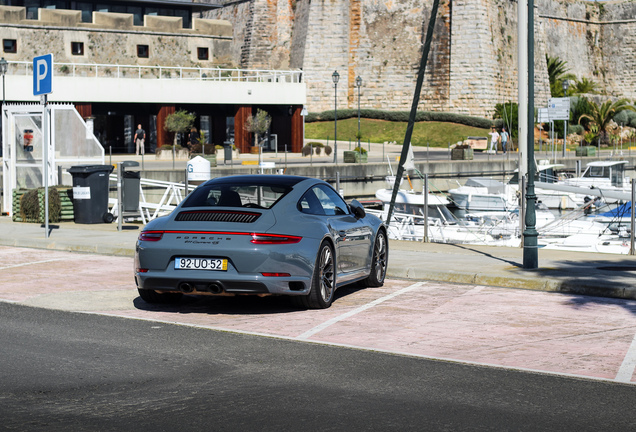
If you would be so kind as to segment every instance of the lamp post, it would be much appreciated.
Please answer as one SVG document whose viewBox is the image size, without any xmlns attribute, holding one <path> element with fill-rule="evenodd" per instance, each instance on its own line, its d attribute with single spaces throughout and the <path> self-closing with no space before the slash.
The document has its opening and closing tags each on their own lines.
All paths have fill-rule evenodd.
<svg viewBox="0 0 636 432">
<path fill-rule="evenodd" d="M 7 71 L 8 67 L 8 63 L 3 56 L 0 60 L 0 73 L 2 76 L 2 108 L 4 108 L 5 100 L 5 75 Z M 3 132 L 0 135 L 0 156 L 4 155 L 3 154 L 2 148 L 3 138 Z M 2 123 L 4 121 L 0 118 L 0 132 L 3 131 Z M 0 112 L 0 116 L 1 114 L 3 119 L 3 116 L 1 110 Z"/>
<path fill-rule="evenodd" d="M 362 83 L 362 78 L 359 76 L 357 76 L 355 82 L 355 86 L 357 87 L 358 91 L 358 136 L 357 134 L 358 142 L 358 147 L 360 147 L 361 132 L 360 131 L 360 91 Z"/>
<path fill-rule="evenodd" d="M 564 138 L 562 152 L 562 156 L 565 157 L 566 155 L 567 132 L 567 130 L 568 120 L 566 119 L 564 122 Z M 569 86 L 569 82 L 566 78 L 562 81 L 562 85 L 564 93 L 564 97 L 567 97 L 567 93 Z"/>
<path fill-rule="evenodd" d="M 334 105 L 334 163 L 337 164 L 337 153 L 338 155 L 337 148 L 337 85 L 340 77 L 337 71 L 334 71 L 332 75 L 332 79 L 334 83 L 335 92 Z"/>
</svg>

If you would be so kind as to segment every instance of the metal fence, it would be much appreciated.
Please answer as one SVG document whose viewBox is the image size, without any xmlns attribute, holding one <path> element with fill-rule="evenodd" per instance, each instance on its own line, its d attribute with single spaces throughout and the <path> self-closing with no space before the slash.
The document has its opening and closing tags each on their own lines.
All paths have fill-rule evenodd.
<svg viewBox="0 0 636 432">
<path fill-rule="evenodd" d="M 54 76 L 71 77 L 129 78 L 144 79 L 208 80 L 213 81 L 256 82 L 273 82 L 298 83 L 302 81 L 302 70 L 272 70 L 211 68 L 168 66 L 154 66 L 82 63 L 54 63 Z M 14 75 L 33 75 L 33 64 L 29 61 L 9 61 L 7 74 Z"/>
</svg>

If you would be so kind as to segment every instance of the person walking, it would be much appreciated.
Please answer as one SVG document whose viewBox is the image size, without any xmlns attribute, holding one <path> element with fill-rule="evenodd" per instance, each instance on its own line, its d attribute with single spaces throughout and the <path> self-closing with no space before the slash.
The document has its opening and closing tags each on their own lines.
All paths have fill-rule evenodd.
<svg viewBox="0 0 636 432">
<path fill-rule="evenodd" d="M 497 145 L 500 138 L 500 137 L 496 130 L 494 126 L 493 126 L 490 133 L 489 134 L 491 138 L 490 148 L 489 149 L 489 153 L 493 153 L 497 154 Z"/>
<path fill-rule="evenodd" d="M 509 137 L 509 135 L 507 131 L 505 126 L 504 126 L 500 135 L 501 142 L 502 146 L 503 153 L 506 154 L 507 150 L 507 144 Z"/>
<path fill-rule="evenodd" d="M 142 129 L 142 125 L 138 123 L 138 127 L 135 133 L 134 139 L 136 144 L 136 154 L 139 155 L 143 155 L 145 152 L 145 142 L 146 134 L 144 130 Z"/>
</svg>

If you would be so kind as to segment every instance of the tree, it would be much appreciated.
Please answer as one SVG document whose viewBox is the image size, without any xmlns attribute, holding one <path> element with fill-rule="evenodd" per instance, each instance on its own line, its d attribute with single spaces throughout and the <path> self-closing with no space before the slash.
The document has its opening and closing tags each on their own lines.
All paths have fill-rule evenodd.
<svg viewBox="0 0 636 432">
<path fill-rule="evenodd" d="M 516 139 L 518 134 L 518 104 L 515 102 L 509 102 L 502 104 L 498 103 L 495 107 L 494 119 L 502 119 L 504 125 L 507 129 L 512 138 Z"/>
<path fill-rule="evenodd" d="M 554 97 L 565 97 L 562 85 L 565 79 L 572 80 L 576 78 L 573 74 L 569 73 L 569 68 L 567 65 L 567 61 L 562 60 L 557 57 L 551 57 L 546 54 L 546 59 L 548 71 L 551 96 Z"/>
<path fill-rule="evenodd" d="M 588 101 L 590 112 L 589 114 L 584 114 L 579 117 L 579 124 L 582 119 L 586 119 L 590 122 L 588 125 L 588 129 L 592 132 L 593 127 L 596 126 L 599 135 L 601 135 L 603 142 L 607 142 L 607 128 L 609 123 L 613 118 L 615 114 L 624 110 L 636 111 L 636 108 L 632 105 L 630 105 L 628 99 L 623 98 L 613 102 L 609 100 L 599 105 L 592 101 Z"/>
<path fill-rule="evenodd" d="M 581 94 L 598 94 L 599 92 L 598 88 L 598 84 L 592 80 L 588 80 L 587 78 L 581 78 L 580 80 L 576 80 L 573 86 L 568 89 L 568 93 L 576 95 Z"/>
<path fill-rule="evenodd" d="M 189 113 L 185 110 L 179 110 L 167 116 L 164 127 L 165 130 L 175 133 L 174 140 L 174 145 L 177 146 L 177 133 L 185 133 L 189 132 L 194 123 L 196 116 L 195 112 Z"/>
<path fill-rule="evenodd" d="M 257 113 L 248 117 L 244 127 L 246 131 L 254 134 L 254 146 L 258 146 L 258 141 L 259 135 L 261 135 L 268 131 L 271 124 L 271 118 L 266 111 L 257 108 Z"/>
</svg>

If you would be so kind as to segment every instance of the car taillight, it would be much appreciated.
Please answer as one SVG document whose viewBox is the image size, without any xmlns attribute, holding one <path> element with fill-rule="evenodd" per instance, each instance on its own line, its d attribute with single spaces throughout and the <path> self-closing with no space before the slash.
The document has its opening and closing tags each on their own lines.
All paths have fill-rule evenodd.
<svg viewBox="0 0 636 432">
<path fill-rule="evenodd" d="M 157 241 L 161 240 L 163 235 L 163 231 L 144 231 L 140 233 L 139 238 L 140 241 Z"/>
<path fill-rule="evenodd" d="M 138 268 L 136 269 L 138 273 L 144 273 L 148 272 L 148 269 Z"/>
<path fill-rule="evenodd" d="M 252 238 L 251 243 L 258 244 L 291 244 L 300 242 L 303 237 L 272 234 L 263 234 L 251 233 Z"/>
<path fill-rule="evenodd" d="M 261 273 L 263 276 L 268 277 L 289 277 L 292 276 L 288 273 Z"/>
</svg>

